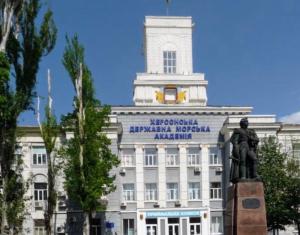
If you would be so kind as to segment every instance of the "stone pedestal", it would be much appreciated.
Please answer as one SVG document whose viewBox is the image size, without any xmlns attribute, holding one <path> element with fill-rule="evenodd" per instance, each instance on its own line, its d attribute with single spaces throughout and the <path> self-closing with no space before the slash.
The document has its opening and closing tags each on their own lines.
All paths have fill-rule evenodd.
<svg viewBox="0 0 300 235">
<path fill-rule="evenodd" d="M 225 220 L 225 235 L 267 235 L 267 228 L 266 215 L 264 195 L 263 182 L 239 182 L 228 188 L 228 194 L 226 207 Z"/>
</svg>

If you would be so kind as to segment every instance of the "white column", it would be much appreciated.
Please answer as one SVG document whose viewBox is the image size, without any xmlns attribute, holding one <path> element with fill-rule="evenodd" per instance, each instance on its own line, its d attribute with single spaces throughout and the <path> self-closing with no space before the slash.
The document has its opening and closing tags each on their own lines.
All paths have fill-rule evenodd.
<svg viewBox="0 0 300 235">
<path fill-rule="evenodd" d="M 203 213 L 207 213 L 207 215 L 205 219 L 203 218 L 202 228 L 203 230 L 203 234 L 210 234 L 210 219 L 209 206 L 210 194 L 209 175 L 209 145 L 200 145 L 201 149 L 201 174 L 202 198 L 203 207 L 207 208 L 207 211 Z"/>
<path fill-rule="evenodd" d="M 179 183 L 180 191 L 180 200 L 182 208 L 183 207 L 187 207 L 187 168 L 187 149 L 186 151 L 187 146 L 185 145 L 179 145 L 179 150 L 180 168 L 180 185 Z"/>
<path fill-rule="evenodd" d="M 165 146 L 163 145 L 157 145 L 158 159 L 158 201 L 161 208 L 167 207 L 166 206 L 166 167 L 165 158 L 166 160 L 165 153 Z"/>
<path fill-rule="evenodd" d="M 143 212 L 139 212 L 141 211 L 137 210 L 137 233 L 138 235 L 142 234 L 140 235 L 146 234 L 146 228 L 145 217 L 145 213 Z"/>
<path fill-rule="evenodd" d="M 144 208 L 144 172 L 143 157 L 144 159 L 143 146 L 141 145 L 135 145 L 136 159 L 136 196 L 137 208 Z"/>
<path fill-rule="evenodd" d="M 210 193 L 209 188 L 209 152 L 208 145 L 203 145 L 199 146 L 201 147 L 201 175 L 202 197 L 203 206 L 209 206 Z"/>
</svg>

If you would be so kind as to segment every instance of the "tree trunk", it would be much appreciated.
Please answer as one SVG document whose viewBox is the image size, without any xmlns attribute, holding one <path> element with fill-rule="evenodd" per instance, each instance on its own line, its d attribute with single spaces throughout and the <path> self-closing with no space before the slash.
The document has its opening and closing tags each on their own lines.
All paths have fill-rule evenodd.
<svg viewBox="0 0 300 235">
<path fill-rule="evenodd" d="M 6 214 L 6 209 L 7 207 L 6 200 L 7 170 L 7 160 L 8 148 L 10 147 L 10 143 L 8 143 L 10 139 L 9 134 L 7 131 L 9 126 L 8 122 L 7 122 L 9 114 L 7 101 L 8 93 L 8 87 L 9 75 L 10 67 L 9 62 L 4 52 L 0 51 L 0 72 L 2 76 L 0 78 L 0 98 L 5 102 L 1 101 L 0 112 L 0 126 L 1 130 L 0 135 L 0 165 L 1 169 L 2 187 L 2 205 L 1 218 L 2 216 L 1 225 L 1 235 L 4 232 L 8 224 Z"/>
<path fill-rule="evenodd" d="M 298 235 L 300 235 L 300 223 L 297 223 Z"/>
<path fill-rule="evenodd" d="M 45 223 L 46 231 L 47 235 L 51 235 L 52 233 L 53 219 L 53 215 L 56 205 L 56 200 L 55 181 L 55 176 L 53 166 L 54 163 L 51 158 L 51 153 L 47 152 L 48 170 L 48 191 L 47 206 L 47 210 L 45 213 Z"/>
<path fill-rule="evenodd" d="M 82 63 L 80 63 L 80 68 L 78 80 L 77 78 L 75 82 L 76 87 L 78 111 L 77 112 L 78 126 L 80 143 L 79 148 L 80 171 L 81 176 L 83 183 L 85 179 L 85 178 L 83 170 L 83 154 L 84 142 L 83 144 L 84 138 L 84 123 L 85 119 L 84 114 L 84 110 L 82 92 L 82 82 L 83 76 Z M 90 217 L 88 212 L 84 212 L 84 220 L 83 233 L 84 235 L 88 235 L 90 234 L 90 230 L 89 221 Z"/>
<path fill-rule="evenodd" d="M 15 148 L 15 142 L 16 124 L 16 120 L 10 120 L 6 122 L 5 123 L 5 124 L 1 131 L 3 134 L 1 137 L 1 162 L 0 160 L 1 166 L 2 188 L 2 194 L 3 198 L 2 205 L 2 214 L 1 229 L 1 233 L 5 233 L 3 232 L 10 233 L 9 226 L 9 222 L 7 218 L 7 208 L 9 202 L 7 196 L 12 192 L 7 192 L 7 186 L 9 179 L 9 175 L 8 175 L 15 158 L 14 152 Z M 10 131 L 5 131 L 8 130 Z"/>
<path fill-rule="evenodd" d="M 49 155 L 47 151 L 46 155 L 47 154 L 48 172 L 47 177 L 48 175 L 47 195 L 48 193 L 47 201 L 47 205 L 46 210 L 44 214 L 45 227 L 46 233 L 47 235 L 51 235 L 51 214 L 52 210 L 51 195 L 51 180 L 52 182 L 51 175 L 51 169 L 49 169 Z"/>
<path fill-rule="evenodd" d="M 2 181 L 3 191 L 2 195 L 3 195 L 2 210 L 1 217 L 2 215 L 1 222 L 1 234 L 6 234 L 4 233 L 8 227 L 8 225 L 6 213 L 6 202 L 5 197 L 6 199 L 6 194 L 4 189 L 6 186 L 6 180 L 7 180 L 5 176 Z"/>
<path fill-rule="evenodd" d="M 90 233 L 90 214 L 88 212 L 84 212 L 84 220 L 83 231 L 83 235 L 89 235 Z"/>
<path fill-rule="evenodd" d="M 4 14 L 2 28 L 2 40 L 0 44 L 0 52 L 5 52 L 6 50 L 6 46 L 10 32 L 11 28 L 12 20 L 13 17 L 15 4 L 8 1 L 6 1 L 5 4 L 4 10 Z"/>
<path fill-rule="evenodd" d="M 82 169 L 83 163 L 83 148 L 84 130 L 84 109 L 83 105 L 82 88 L 82 79 L 83 73 L 82 68 L 82 64 L 80 64 L 80 73 L 78 78 L 75 83 L 76 83 L 76 90 L 78 102 L 78 110 L 77 114 L 78 122 L 79 135 L 80 143 L 80 151 L 79 153 L 80 165 Z M 84 175 L 81 169 L 81 171 L 83 179 L 84 179 Z"/>
</svg>

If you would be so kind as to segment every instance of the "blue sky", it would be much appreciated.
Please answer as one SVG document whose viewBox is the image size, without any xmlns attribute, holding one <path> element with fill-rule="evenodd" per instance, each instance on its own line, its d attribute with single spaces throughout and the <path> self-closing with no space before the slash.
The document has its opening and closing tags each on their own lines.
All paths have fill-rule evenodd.
<svg viewBox="0 0 300 235">
<path fill-rule="evenodd" d="M 169 15 L 184 16 L 192 16 L 195 24 L 193 35 L 194 72 L 204 72 L 208 83 L 208 105 L 219 105 L 250 106 L 254 107 L 253 114 L 275 114 L 280 118 L 293 114 L 292 120 L 300 122 L 300 0 L 173 0 L 169 10 Z M 74 91 L 69 78 L 62 65 L 61 60 L 65 44 L 65 34 L 72 35 L 77 33 L 81 42 L 85 47 L 87 62 L 93 74 L 97 96 L 103 103 L 113 105 L 132 105 L 133 85 L 136 72 L 144 72 L 144 58 L 142 54 L 143 42 L 143 29 L 144 15 L 166 15 L 166 5 L 164 0 L 50 0 L 58 30 L 57 44 L 53 52 L 42 61 L 38 78 L 37 91 L 39 95 L 46 96 L 46 80 L 47 68 L 51 69 L 53 80 L 53 93 L 55 112 L 57 117 L 72 110 L 72 99 Z M 35 118 L 30 111 L 20 117 L 20 124 L 36 124 Z"/>
</svg>

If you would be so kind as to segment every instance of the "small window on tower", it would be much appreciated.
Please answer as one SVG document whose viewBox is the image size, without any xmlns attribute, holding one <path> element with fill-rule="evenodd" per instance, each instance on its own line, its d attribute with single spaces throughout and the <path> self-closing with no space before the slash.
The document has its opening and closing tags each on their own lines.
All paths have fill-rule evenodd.
<svg viewBox="0 0 300 235">
<path fill-rule="evenodd" d="M 177 89 L 175 88 L 165 88 L 164 93 L 164 97 L 165 95 L 164 99 L 165 103 L 169 104 L 176 103 L 177 97 Z"/>
<path fill-rule="evenodd" d="M 177 73 L 176 72 L 176 51 L 165 51 L 163 52 L 164 68 L 164 73 L 171 74 Z"/>
</svg>

